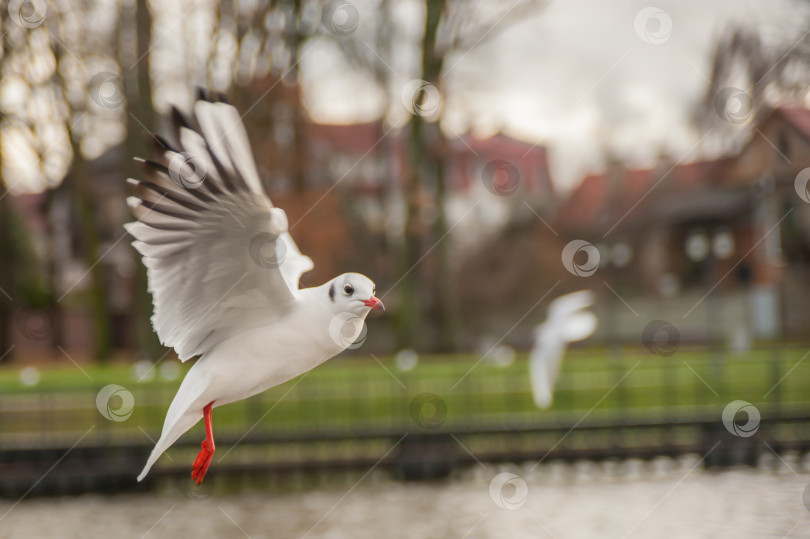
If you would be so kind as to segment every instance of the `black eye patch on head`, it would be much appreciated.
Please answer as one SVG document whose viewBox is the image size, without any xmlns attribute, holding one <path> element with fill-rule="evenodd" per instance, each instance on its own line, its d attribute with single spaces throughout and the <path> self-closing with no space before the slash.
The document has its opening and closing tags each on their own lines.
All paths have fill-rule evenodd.
<svg viewBox="0 0 810 539">
<path fill-rule="evenodd" d="M 330 302 L 331 300 L 334 304 L 335 298 L 335 286 L 333 282 L 330 286 L 328 294 L 329 294 Z"/>
</svg>

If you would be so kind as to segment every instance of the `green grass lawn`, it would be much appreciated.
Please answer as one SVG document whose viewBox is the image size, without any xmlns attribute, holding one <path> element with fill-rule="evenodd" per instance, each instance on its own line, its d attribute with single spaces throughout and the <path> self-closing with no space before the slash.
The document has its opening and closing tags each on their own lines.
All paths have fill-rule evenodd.
<svg viewBox="0 0 810 539">
<path fill-rule="evenodd" d="M 502 368 L 475 355 L 422 356 L 417 367 L 409 372 L 397 371 L 393 358 L 375 359 L 369 356 L 340 357 L 330 361 L 307 374 L 250 399 L 216 409 L 215 416 L 218 432 L 237 436 L 251 428 L 260 433 L 384 427 L 413 428 L 417 419 L 440 422 L 443 428 L 465 425 L 495 425 L 518 421 L 574 420 L 588 412 L 593 419 L 605 414 L 668 416 L 687 410 L 720 411 L 731 400 L 744 400 L 765 408 L 779 403 L 786 408 L 810 405 L 810 361 L 803 361 L 803 349 L 755 350 L 744 355 L 714 355 L 704 350 L 683 348 L 666 359 L 636 350 L 579 349 L 568 353 L 560 375 L 553 408 L 539 411 L 533 404 L 529 386 L 527 356 L 519 353 L 512 364 Z M 166 410 L 180 381 L 156 378 L 139 384 L 133 376 L 131 366 L 84 367 L 84 372 L 72 365 L 42 371 L 39 383 L 29 388 L 20 382 L 20 366 L 0 369 L 0 420 L 4 437 L 79 432 L 95 424 L 99 433 L 114 437 L 141 437 L 158 435 Z M 106 420 L 96 409 L 96 394 L 109 383 L 123 386 L 133 394 L 136 403 L 131 416 L 120 422 Z M 414 397 L 423 393 L 435 394 L 439 399 L 426 399 L 422 409 L 414 409 Z M 112 408 L 121 404 L 113 396 Z"/>
</svg>

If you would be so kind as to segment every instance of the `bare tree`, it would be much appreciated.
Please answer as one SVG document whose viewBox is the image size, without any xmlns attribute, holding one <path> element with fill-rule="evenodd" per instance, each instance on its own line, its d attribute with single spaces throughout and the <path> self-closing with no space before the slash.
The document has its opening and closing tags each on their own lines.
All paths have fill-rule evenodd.
<svg viewBox="0 0 810 539">
<path fill-rule="evenodd" d="M 810 40 L 802 27 L 801 35 L 786 39 L 778 43 L 767 43 L 760 29 L 747 26 L 735 26 L 720 36 L 712 55 L 712 69 L 707 92 L 696 111 L 695 120 L 698 125 L 715 128 L 726 141 L 734 135 L 745 136 L 749 127 L 754 124 L 772 107 L 784 102 L 803 102 L 810 88 Z M 802 3 L 797 12 L 797 18 L 810 21 L 810 8 Z"/>
<path fill-rule="evenodd" d="M 96 102 L 99 71 L 107 80 L 104 69 L 117 70 L 115 59 L 105 53 L 117 33 L 115 28 L 94 25 L 91 17 L 81 17 L 88 5 L 77 1 L 64 0 L 50 3 L 35 1 L 4 6 L 10 17 L 3 20 L 8 42 L 4 50 L 2 71 L 4 80 L 16 85 L 19 95 L 26 95 L 26 100 L 6 115 L 0 132 L 5 139 L 14 141 L 18 155 L 3 160 L 6 188 L 10 190 L 26 184 L 28 189 L 51 189 L 64 182 L 75 205 L 82 242 L 81 248 L 89 279 L 88 292 L 74 295 L 89 304 L 93 322 L 94 356 L 103 360 L 110 355 L 109 297 L 108 282 L 100 250 L 101 240 L 98 201 L 95 197 L 85 168 L 87 155 L 96 156 L 115 144 L 122 118 L 120 112 Z M 47 264 L 52 270 L 50 294 L 57 295 L 55 273 L 58 262 L 51 251 Z M 81 288 L 75 283 L 51 304 L 57 311 L 61 300 Z M 10 148 L 4 140 L 3 148 Z"/>
<path fill-rule="evenodd" d="M 410 119 L 407 128 L 408 135 L 409 165 L 403 188 L 405 215 L 404 235 L 400 260 L 400 310 L 398 316 L 398 339 L 401 346 L 419 343 L 424 327 L 420 324 L 425 314 L 422 301 L 429 297 L 434 300 L 437 346 L 441 349 L 454 349 L 456 345 L 457 314 L 447 237 L 449 231 L 445 208 L 447 189 L 445 166 L 447 142 L 439 125 L 442 120 L 441 100 L 445 92 L 443 82 L 446 60 L 453 55 L 479 46 L 528 13 L 536 12 L 545 2 L 537 0 L 523 0 L 504 7 L 485 2 L 472 3 L 455 0 L 427 0 L 424 5 L 424 24 L 420 48 L 419 83 L 415 85 Z M 433 274 L 430 294 L 419 294 L 417 267 L 427 254 L 426 249 L 433 249 Z M 432 197 L 436 215 L 432 230 L 426 231 L 421 224 L 425 193 Z M 430 247 L 424 244 L 427 238 L 432 239 Z"/>
<path fill-rule="evenodd" d="M 137 0 L 121 8 L 125 9 L 121 22 L 121 42 L 136 43 L 134 51 L 122 47 L 118 54 L 120 64 L 124 67 L 122 80 L 126 98 L 127 128 L 126 150 L 122 168 L 131 177 L 136 177 L 138 172 L 134 162 L 131 157 L 148 155 L 144 140 L 151 137 L 156 130 L 150 83 L 150 58 L 149 51 L 151 42 L 152 24 L 151 15 L 146 0 Z M 152 300 L 147 288 L 146 269 L 133 249 L 132 254 L 136 271 L 135 288 L 133 295 L 135 342 L 139 355 L 154 359 L 161 356 L 163 348 L 151 326 Z"/>
</svg>

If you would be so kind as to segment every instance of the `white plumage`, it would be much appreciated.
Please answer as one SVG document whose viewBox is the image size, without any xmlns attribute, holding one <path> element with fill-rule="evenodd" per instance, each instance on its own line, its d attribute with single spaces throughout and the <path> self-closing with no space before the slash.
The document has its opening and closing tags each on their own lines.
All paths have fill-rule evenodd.
<svg viewBox="0 0 810 539">
<path fill-rule="evenodd" d="M 568 343 L 585 339 L 593 334 L 597 326 L 597 318 L 592 312 L 585 310 L 593 304 L 595 298 L 592 291 L 585 290 L 567 294 L 554 299 L 549 306 L 547 320 L 535 329 L 535 343 L 530 353 L 529 361 L 530 381 L 535 404 L 542 409 L 549 408 L 553 401 L 554 390 L 562 361 Z"/>
<path fill-rule="evenodd" d="M 299 290 L 299 277 L 314 266 L 310 258 L 302 255 L 289 233 L 285 212 L 273 205 L 262 189 L 244 126 L 235 107 L 201 98 L 197 100 L 190 120 L 173 110 L 175 146 L 156 136 L 157 161 L 145 161 L 146 180 L 129 180 L 136 192 L 127 201 L 138 220 L 126 225 L 147 269 L 149 290 L 154 302 L 153 327 L 164 345 L 173 347 L 182 361 L 201 356 L 189 371 L 169 409 L 161 436 L 138 479 L 142 480 L 159 456 L 205 414 L 208 434 L 191 475 L 201 482 L 213 454 L 213 438 L 210 432 L 210 408 L 252 396 L 303 373 L 342 351 L 355 340 L 371 307 L 382 310 L 382 304 L 374 295 L 374 283 L 358 273 L 344 274 L 318 287 Z M 341 324 L 336 336 L 335 320 Z"/>
</svg>

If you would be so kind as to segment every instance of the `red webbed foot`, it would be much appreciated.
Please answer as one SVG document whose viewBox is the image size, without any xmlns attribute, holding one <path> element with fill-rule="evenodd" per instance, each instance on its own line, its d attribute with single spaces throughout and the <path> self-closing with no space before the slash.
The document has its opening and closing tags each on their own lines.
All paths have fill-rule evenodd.
<svg viewBox="0 0 810 539">
<path fill-rule="evenodd" d="M 198 454 L 192 466 L 191 478 L 199 485 L 202 482 L 211 463 L 215 450 L 214 444 L 209 442 L 207 439 L 200 444 L 202 448 Z"/>
<path fill-rule="evenodd" d="M 206 430 L 206 438 L 201 444 L 201 449 L 196 458 L 192 466 L 191 478 L 199 485 L 203 480 L 211 463 L 215 451 L 215 447 L 212 430 L 212 421 L 211 412 L 213 401 L 203 408 L 203 413 Z"/>
</svg>

